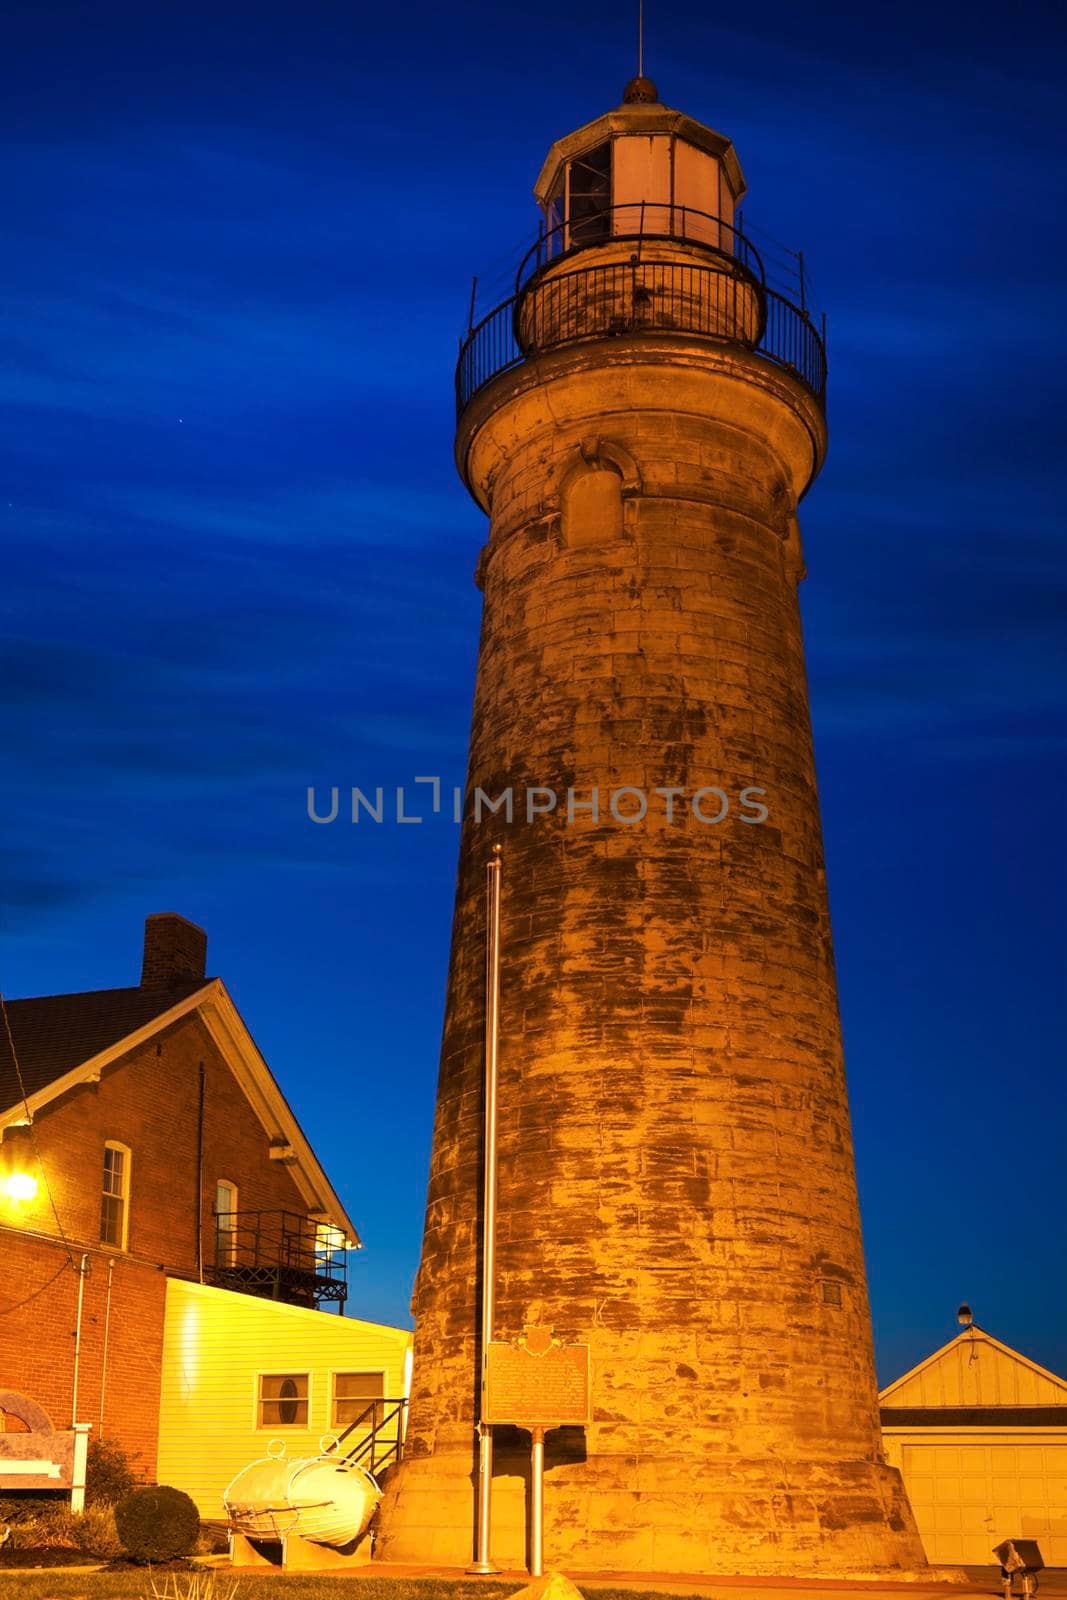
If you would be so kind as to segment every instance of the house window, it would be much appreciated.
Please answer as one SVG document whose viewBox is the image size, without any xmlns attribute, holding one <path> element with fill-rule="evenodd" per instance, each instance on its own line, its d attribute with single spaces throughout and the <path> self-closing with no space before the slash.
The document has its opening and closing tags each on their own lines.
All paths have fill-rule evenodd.
<svg viewBox="0 0 1067 1600">
<path fill-rule="evenodd" d="M 308 1427 L 309 1377 L 307 1373 L 261 1375 L 259 1379 L 258 1414 L 257 1426 L 261 1428 L 282 1427 Z"/>
<path fill-rule="evenodd" d="M 122 1250 L 126 1250 L 128 1234 L 128 1207 L 131 1154 L 127 1146 L 108 1140 L 104 1149 L 100 1227 L 100 1239 L 103 1244 Z"/>
<path fill-rule="evenodd" d="M 346 1427 L 355 1422 L 374 1400 L 384 1398 L 385 1392 L 384 1372 L 340 1372 L 334 1374 L 332 1426 L 336 1428 Z"/>
<path fill-rule="evenodd" d="M 236 1185 L 226 1180 L 218 1180 L 216 1186 L 214 1211 L 216 1231 L 216 1265 L 233 1266 L 237 1258 L 237 1227 L 238 1193 Z"/>
</svg>

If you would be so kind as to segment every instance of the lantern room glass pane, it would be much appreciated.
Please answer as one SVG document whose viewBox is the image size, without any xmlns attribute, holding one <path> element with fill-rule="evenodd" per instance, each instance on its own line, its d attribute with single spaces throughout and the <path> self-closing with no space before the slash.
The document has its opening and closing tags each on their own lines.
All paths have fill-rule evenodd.
<svg viewBox="0 0 1067 1600">
<path fill-rule="evenodd" d="M 548 257 L 556 255 L 564 248 L 563 239 L 563 226 L 565 219 L 565 188 L 562 171 L 545 207 L 546 229 L 548 240 Z"/>
<path fill-rule="evenodd" d="M 572 160 L 569 166 L 569 235 L 571 244 L 590 244 L 608 236 L 611 204 L 611 143 L 606 141 Z"/>
</svg>

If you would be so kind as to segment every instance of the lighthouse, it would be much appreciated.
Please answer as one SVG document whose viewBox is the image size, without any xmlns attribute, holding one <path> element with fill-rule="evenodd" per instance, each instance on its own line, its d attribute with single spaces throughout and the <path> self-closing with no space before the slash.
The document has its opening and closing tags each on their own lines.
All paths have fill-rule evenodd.
<svg viewBox="0 0 1067 1600">
<path fill-rule="evenodd" d="M 882 1453 L 797 590 L 804 571 L 797 507 L 824 463 L 825 351 L 801 275 L 777 279 L 739 218 L 745 180 L 731 140 L 660 102 L 653 83 L 636 78 L 618 106 L 552 145 L 535 185 L 543 224 L 506 300 L 468 329 L 457 369 L 456 465 L 489 524 L 476 575 L 484 603 L 424 1240 L 416 1284 L 414 1370 L 405 1456 L 387 1484 L 377 1551 L 385 1560 L 467 1564 L 475 1553 L 480 1395 L 486 864 L 500 846 L 496 1235 L 492 1340 L 517 1341 L 529 1327 L 589 1350 L 590 1421 L 545 1436 L 544 1541 L 549 1564 L 575 1570 L 854 1574 L 922 1567 L 925 1559 L 899 1476 Z M 525 1564 L 530 1477 L 528 1436 L 495 1428 L 490 1551 L 501 1567 Z"/>
</svg>

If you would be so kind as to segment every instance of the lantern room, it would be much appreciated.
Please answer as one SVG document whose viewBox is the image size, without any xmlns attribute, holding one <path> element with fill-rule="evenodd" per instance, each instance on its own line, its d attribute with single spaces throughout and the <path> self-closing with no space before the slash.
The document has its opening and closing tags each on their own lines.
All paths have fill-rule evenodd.
<svg viewBox="0 0 1067 1600">
<path fill-rule="evenodd" d="M 635 78 L 626 88 L 623 104 L 552 145 L 534 189 L 543 213 L 546 257 L 624 237 L 664 236 L 733 253 L 735 209 L 745 191 L 745 180 L 732 142 L 690 117 L 660 104 L 655 87 L 647 78 Z"/>
</svg>

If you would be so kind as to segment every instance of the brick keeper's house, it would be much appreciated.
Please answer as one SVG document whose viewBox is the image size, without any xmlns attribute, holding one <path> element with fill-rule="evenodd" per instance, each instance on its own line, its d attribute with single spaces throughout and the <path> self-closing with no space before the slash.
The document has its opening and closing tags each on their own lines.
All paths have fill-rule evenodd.
<svg viewBox="0 0 1067 1600">
<path fill-rule="evenodd" d="M 324 1432 L 337 1431 L 406 1394 L 410 1333 L 338 1315 L 347 1296 L 347 1261 L 359 1244 L 357 1232 L 220 979 L 205 977 L 206 934 L 180 916 L 162 913 L 146 919 L 141 983 L 134 987 L 8 1001 L 0 1048 L 0 1427 L 20 1431 L 20 1395 L 42 1409 L 60 1430 L 80 1422 L 134 1454 L 140 1477 L 184 1487 L 208 1516 L 220 1516 L 225 1482 L 279 1436 L 294 1453 L 314 1453 Z"/>
</svg>

